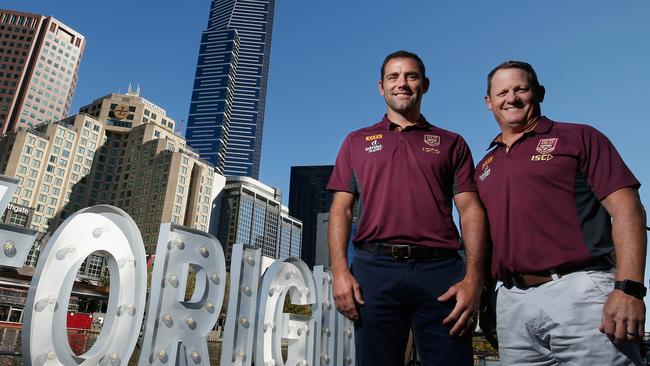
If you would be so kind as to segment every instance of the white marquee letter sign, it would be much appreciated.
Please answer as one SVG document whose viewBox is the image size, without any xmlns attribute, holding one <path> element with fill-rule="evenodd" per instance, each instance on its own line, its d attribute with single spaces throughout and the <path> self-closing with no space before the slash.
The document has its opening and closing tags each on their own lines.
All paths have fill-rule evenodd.
<svg viewBox="0 0 650 366">
<path fill-rule="evenodd" d="M 217 239 L 204 232 L 172 224 L 162 224 L 156 252 L 144 338 L 140 357 L 139 365 L 210 365 L 206 338 L 209 332 L 217 321 L 223 300 L 226 276 L 226 266 L 223 250 Z M 190 301 L 184 301 L 189 270 L 196 274 L 195 286 Z"/>
<path fill-rule="evenodd" d="M 354 338 L 354 324 L 348 319 L 340 314 L 337 317 L 337 334 L 336 339 L 337 343 L 336 352 L 336 360 L 335 365 L 346 366 L 355 364 L 355 351 L 354 347 L 355 343 Z"/>
<path fill-rule="evenodd" d="M 334 366 L 334 359 L 336 343 L 335 339 L 336 321 L 337 317 L 342 315 L 335 309 L 332 291 L 332 276 L 330 271 L 321 266 L 315 266 L 313 271 L 318 297 L 320 301 L 320 305 L 317 311 L 314 315 L 320 317 L 320 329 L 315 329 L 316 340 L 314 365 L 330 366 Z"/>
<path fill-rule="evenodd" d="M 37 231 L 17 226 L 0 223 L 0 266 L 5 266 L 17 268 L 21 267 L 25 262 L 36 237 Z M 18 179 L 0 175 L 0 218 L 8 205 L 17 187 Z"/>
<path fill-rule="evenodd" d="M 134 221 L 123 211 L 112 206 L 100 205 L 78 211 L 58 228 L 42 252 L 31 283 L 24 312 L 22 340 L 23 364 L 28 365 L 79 365 L 126 366 L 132 354 L 140 333 L 146 297 L 146 268 L 144 247 L 140 233 Z M 335 309 L 332 293 L 332 277 L 329 268 L 315 266 L 313 275 L 302 260 L 295 258 L 276 260 L 261 277 L 261 248 L 235 243 L 232 250 L 228 307 L 223 337 L 220 366 L 345 366 L 355 364 L 354 325 Z M 138 365 L 179 366 L 210 365 L 206 338 L 219 316 L 226 286 L 226 265 L 222 247 L 217 239 L 207 233 L 177 225 L 167 223 L 161 225 L 153 270 L 147 318 Z M 104 255 L 110 274 L 110 291 L 106 315 L 101 332 L 93 346 L 82 355 L 75 355 L 67 340 L 67 312 L 74 281 L 82 263 L 94 252 Z M 35 232 L 10 225 L 0 225 L 0 266 L 22 267 L 33 241 Z M 16 188 L 18 180 L 0 175 L 0 210 L 5 208 Z M 284 301 L 288 295 L 294 305 L 311 305 L 311 316 L 283 313 Z M 189 273 L 194 273 L 196 279 L 191 298 L 185 299 Z M 285 363 L 282 353 L 283 340 L 288 344 Z"/>
<path fill-rule="evenodd" d="M 229 298 L 220 365 L 246 366 L 251 365 L 255 330 L 255 325 L 257 306 L 257 296 L 261 264 L 261 249 L 241 244 L 235 244 L 232 249 Z"/>
<path fill-rule="evenodd" d="M 100 205 L 81 210 L 70 217 L 58 228 L 44 249 L 35 271 L 29 291 L 25 311 L 22 340 L 23 359 L 26 365 L 126 365 L 137 341 L 144 311 L 146 286 L 146 268 L 144 248 L 140 233 L 135 223 L 123 210 L 110 206 Z M 73 353 L 68 342 L 66 325 L 69 299 L 76 275 L 83 261 L 92 253 L 100 251 L 106 259 L 110 273 L 110 291 L 108 309 L 101 333 L 90 350 L 78 356 Z"/>
<path fill-rule="evenodd" d="M 311 272 L 305 263 L 298 258 L 291 257 L 281 261 L 275 261 L 265 272 L 259 295 L 259 307 L 257 325 L 256 365 L 271 366 L 302 366 L 313 365 L 314 345 L 314 334 L 320 319 L 315 319 L 311 317 L 283 313 L 284 300 L 287 295 L 291 298 L 292 303 L 298 305 L 312 305 L 312 313 L 317 306 L 316 287 Z M 287 360 L 286 365 L 283 361 L 281 350 L 281 342 L 283 338 L 288 339 Z"/>
</svg>

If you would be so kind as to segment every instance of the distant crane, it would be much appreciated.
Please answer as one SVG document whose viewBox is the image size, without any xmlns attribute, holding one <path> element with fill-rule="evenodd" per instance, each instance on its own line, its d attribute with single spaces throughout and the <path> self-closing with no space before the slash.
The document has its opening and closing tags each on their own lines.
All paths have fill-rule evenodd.
<svg viewBox="0 0 650 366">
<path fill-rule="evenodd" d="M 174 131 L 179 135 L 185 136 L 184 135 L 184 133 L 183 129 L 185 125 L 185 121 L 183 120 L 182 119 L 178 125 L 177 124 L 177 129 Z"/>
</svg>

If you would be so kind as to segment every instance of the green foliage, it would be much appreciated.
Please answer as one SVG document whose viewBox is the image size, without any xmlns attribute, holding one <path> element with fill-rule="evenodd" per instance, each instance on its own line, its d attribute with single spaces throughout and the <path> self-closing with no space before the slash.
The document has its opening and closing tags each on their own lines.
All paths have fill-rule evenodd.
<svg viewBox="0 0 650 366">
<path fill-rule="evenodd" d="M 311 305 L 296 305 L 291 303 L 290 297 L 288 294 L 285 298 L 283 309 L 283 312 L 287 313 L 291 313 L 301 315 L 312 316 Z"/>
</svg>

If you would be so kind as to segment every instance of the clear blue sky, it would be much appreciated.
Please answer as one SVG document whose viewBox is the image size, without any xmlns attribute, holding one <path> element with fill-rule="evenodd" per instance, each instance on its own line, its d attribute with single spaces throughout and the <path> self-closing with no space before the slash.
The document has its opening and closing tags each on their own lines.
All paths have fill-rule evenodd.
<svg viewBox="0 0 650 366">
<path fill-rule="evenodd" d="M 542 108 L 544 114 L 555 120 L 589 123 L 608 135 L 642 184 L 641 193 L 643 204 L 650 208 L 650 170 L 647 162 L 650 143 L 650 1 L 562 0 L 533 1 L 331 0 L 327 1 L 277 0 L 276 5 L 260 178 L 265 184 L 281 188 L 287 201 L 291 165 L 332 164 L 345 133 L 379 120 L 386 108 L 377 91 L 380 64 L 386 54 L 400 48 L 419 53 L 426 64 L 432 86 L 423 101 L 423 114 L 433 123 L 464 135 L 478 161 L 488 142 L 498 132 L 497 125 L 483 103 L 486 73 L 497 64 L 508 59 L 526 60 L 534 66 L 547 92 Z M 140 84 L 143 96 L 167 110 L 168 115 L 179 122 L 187 117 L 200 36 L 207 24 L 210 0 L 118 0 L 103 2 L 76 0 L 3 0 L 1 7 L 53 16 L 85 35 L 87 42 L 72 110 L 110 92 L 125 92 L 129 83 Z"/>
</svg>

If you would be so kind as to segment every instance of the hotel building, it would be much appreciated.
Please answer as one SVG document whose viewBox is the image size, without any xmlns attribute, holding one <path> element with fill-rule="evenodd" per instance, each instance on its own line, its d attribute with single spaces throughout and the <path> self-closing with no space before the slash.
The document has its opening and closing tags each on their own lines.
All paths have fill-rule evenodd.
<svg viewBox="0 0 650 366">
<path fill-rule="evenodd" d="M 77 75 L 85 45 L 85 37 L 53 17 L 0 9 L 0 135 L 19 128 L 30 128 L 47 121 L 57 121 L 68 115 L 77 81 Z"/>
</svg>

